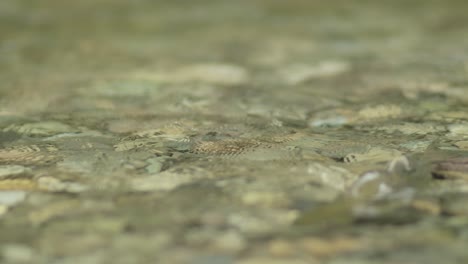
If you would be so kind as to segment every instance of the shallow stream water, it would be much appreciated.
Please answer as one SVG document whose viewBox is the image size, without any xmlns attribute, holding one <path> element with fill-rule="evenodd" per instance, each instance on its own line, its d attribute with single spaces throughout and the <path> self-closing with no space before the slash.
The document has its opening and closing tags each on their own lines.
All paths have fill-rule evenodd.
<svg viewBox="0 0 468 264">
<path fill-rule="evenodd" d="M 425 263 L 468 263 L 468 57 L 468 1 L 350 1 L 264 0 L 128 1 L 120 0 L 44 1 L 4 0 L 0 2 L 0 255 L 2 263 L 188 263 L 192 264 Z"/>
</svg>

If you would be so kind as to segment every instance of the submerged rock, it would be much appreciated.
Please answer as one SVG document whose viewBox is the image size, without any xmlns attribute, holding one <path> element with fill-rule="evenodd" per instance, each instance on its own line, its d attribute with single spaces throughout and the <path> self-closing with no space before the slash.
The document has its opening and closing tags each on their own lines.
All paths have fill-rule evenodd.
<svg viewBox="0 0 468 264">
<path fill-rule="evenodd" d="M 63 133 L 74 133 L 79 132 L 79 130 L 70 126 L 66 124 L 55 121 L 45 121 L 41 122 L 29 123 L 18 125 L 10 125 L 2 131 L 13 131 L 19 134 L 25 135 L 33 137 L 45 137 L 52 136 Z"/>
<path fill-rule="evenodd" d="M 19 176 L 22 176 L 31 174 L 32 170 L 30 168 L 18 165 L 3 165 L 5 166 L 0 166 L 0 181 L 1 179 L 10 178 L 15 178 Z"/>
<path fill-rule="evenodd" d="M 433 167 L 432 174 L 433 178 L 438 179 L 457 179 L 468 180 L 468 158 L 453 158 L 455 159 L 444 160 L 446 161 L 439 162 Z"/>
<path fill-rule="evenodd" d="M 175 168 L 155 174 L 148 176 L 141 177 L 130 180 L 130 188 L 137 191 L 156 191 L 160 190 L 167 191 L 177 188 L 179 186 L 204 179 L 208 179 L 212 177 L 211 173 L 208 172 L 200 168 L 194 167 L 190 167 L 186 168 Z"/>
<path fill-rule="evenodd" d="M 281 70 L 280 74 L 286 83 L 290 85 L 296 85 L 310 80 L 324 78 L 330 78 L 345 73 L 351 69 L 351 67 L 349 63 L 345 61 L 331 61 L 324 61 L 320 62 L 316 65 L 298 64 L 290 65 L 286 67 Z"/>
<path fill-rule="evenodd" d="M 0 191 L 0 205 L 12 206 L 24 200 L 26 196 L 26 192 L 22 191 Z"/>
</svg>

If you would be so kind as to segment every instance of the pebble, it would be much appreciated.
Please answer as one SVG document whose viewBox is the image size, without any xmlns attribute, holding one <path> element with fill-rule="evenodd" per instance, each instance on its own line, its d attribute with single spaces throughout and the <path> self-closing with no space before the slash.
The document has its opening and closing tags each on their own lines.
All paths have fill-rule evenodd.
<svg viewBox="0 0 468 264">
<path fill-rule="evenodd" d="M 346 155 L 343 159 L 345 163 L 350 163 L 367 161 L 367 162 L 371 161 L 373 162 L 390 161 L 398 157 L 400 157 L 403 155 L 398 150 L 392 149 L 386 149 L 377 147 L 373 147 L 364 152 L 360 153 L 353 153 Z"/>
<path fill-rule="evenodd" d="M 217 255 L 205 255 L 197 257 L 187 263 L 192 264 L 233 264 L 235 259 L 231 256 L 227 255 L 215 254 Z"/>
<path fill-rule="evenodd" d="M 256 234 L 260 235 L 262 234 L 266 234 L 280 227 L 288 226 L 292 224 L 297 218 L 299 214 L 297 210 L 270 210 L 267 212 L 259 212 L 259 215 L 255 215 L 239 213 L 232 214 L 227 217 L 227 223 L 239 229 L 242 233 L 246 233 L 254 235 Z"/>
<path fill-rule="evenodd" d="M 352 197 L 366 198 L 379 199 L 385 197 L 393 192 L 393 188 L 388 182 L 387 175 L 377 171 L 372 171 L 363 174 L 350 188 Z"/>
<path fill-rule="evenodd" d="M 71 182 L 64 182 L 52 177 L 40 177 L 37 181 L 39 188 L 39 189 L 48 191 L 53 192 L 64 192 L 77 193 L 82 192 L 88 190 L 87 186 L 79 183 Z"/>
<path fill-rule="evenodd" d="M 307 238 L 303 239 L 300 243 L 301 246 L 305 251 L 318 258 L 329 257 L 345 253 L 348 253 L 362 249 L 364 247 L 363 243 L 359 240 L 351 238 L 341 237 L 336 238 L 327 239 L 317 238 Z"/>
<path fill-rule="evenodd" d="M 364 120 L 377 119 L 381 120 L 383 119 L 394 118 L 400 116 L 403 112 L 403 111 L 400 106 L 394 105 L 377 105 L 379 106 L 368 107 L 361 109 L 358 113 L 359 117 Z"/>
<path fill-rule="evenodd" d="M 236 85 L 244 83 L 248 80 L 249 76 L 247 71 L 243 68 L 239 66 L 235 65 L 223 64 L 200 64 L 181 69 L 179 72 L 179 77 L 190 81 L 194 80 L 199 81 L 216 84 L 232 85 Z"/>
<path fill-rule="evenodd" d="M 454 124 L 450 125 L 447 127 L 450 133 L 449 132 L 449 136 L 459 137 L 464 138 L 468 137 L 468 124 L 464 123 L 460 123 L 462 124 Z"/>
<path fill-rule="evenodd" d="M 8 206 L 4 205 L 0 205 L 0 216 L 4 215 L 7 211 L 8 213 L 8 208 L 9 210 Z"/>
<path fill-rule="evenodd" d="M 468 158 L 453 158 L 444 161 L 438 162 L 432 170 L 432 174 L 433 178 L 438 179 L 459 179 L 468 180 Z"/>
<path fill-rule="evenodd" d="M 403 155 L 399 155 L 401 156 L 397 156 L 390 161 L 387 166 L 387 171 L 392 173 L 399 172 L 407 172 L 412 170 L 412 168 L 409 161 L 407 157 Z"/>
<path fill-rule="evenodd" d="M 330 127 L 341 126 L 346 124 L 350 121 L 349 120 L 347 117 L 343 116 L 331 116 L 333 117 L 323 118 L 316 118 L 309 121 L 309 126 L 312 127 Z"/>
<path fill-rule="evenodd" d="M 152 191 L 161 190 L 168 191 L 174 189 L 179 186 L 185 184 L 198 180 L 211 177 L 211 173 L 208 172 L 200 168 L 192 167 L 180 170 L 180 168 L 175 168 L 152 175 L 144 177 L 132 179 L 130 183 L 132 189 L 138 191 Z"/>
<path fill-rule="evenodd" d="M 417 210 L 428 213 L 434 215 L 439 215 L 442 211 L 442 209 L 439 203 L 439 201 L 433 200 L 414 199 L 411 203 L 411 207 Z M 468 208 L 468 207 L 464 206 L 467 208 Z"/>
<path fill-rule="evenodd" d="M 30 179 L 5 179 L 0 181 L 0 190 L 37 190 L 38 188 L 37 184 L 34 180 Z"/>
<path fill-rule="evenodd" d="M 7 178 L 20 176 L 29 174 L 33 171 L 31 169 L 23 166 L 17 165 L 2 165 L 4 166 L 0 166 L 0 179 L 4 179 Z"/>
<path fill-rule="evenodd" d="M 276 257 L 288 257 L 292 256 L 295 252 L 295 245 L 292 243 L 286 240 L 280 239 L 276 239 L 274 240 L 269 242 L 268 245 L 268 250 L 270 254 Z"/>
<path fill-rule="evenodd" d="M 296 64 L 288 66 L 284 68 L 280 71 L 280 75 L 287 84 L 292 85 L 296 85 L 305 82 L 309 80 L 323 78 L 330 78 L 349 71 L 351 67 L 349 63 L 344 61 L 336 61 L 331 60 L 319 62 L 317 65 L 300 64 Z"/>
<path fill-rule="evenodd" d="M 5 244 L 7 245 L 3 245 L 1 253 L 2 256 L 4 261 L 8 263 L 32 263 L 34 255 L 33 249 L 31 247 L 21 244 Z"/>
<path fill-rule="evenodd" d="M 57 163 L 57 168 L 61 170 L 61 171 L 65 171 L 73 173 L 91 173 L 96 170 L 96 165 L 97 155 L 92 155 L 95 153 L 88 153 L 79 155 L 73 154 L 68 155 L 62 160 Z"/>
<path fill-rule="evenodd" d="M 426 150 L 430 145 L 433 142 L 430 140 L 418 140 L 414 141 L 411 141 L 400 144 L 400 146 L 412 152 L 422 152 Z"/>
<path fill-rule="evenodd" d="M 204 225 L 210 226 L 215 228 L 219 228 L 223 227 L 226 223 L 226 217 L 224 214 L 220 213 L 211 212 L 207 212 L 200 217 L 200 222 Z"/>
<path fill-rule="evenodd" d="M 15 204 L 19 203 L 24 200 L 26 196 L 26 192 L 24 191 L 0 191 L 0 205 L 11 206 L 15 205 Z"/>
<path fill-rule="evenodd" d="M 246 248 L 247 244 L 245 238 L 241 236 L 242 235 L 235 231 L 229 231 L 217 236 L 214 240 L 214 245 L 217 250 L 222 250 L 220 251 L 234 253 L 239 252 Z"/>
<path fill-rule="evenodd" d="M 350 172 L 343 168 L 335 166 L 325 166 L 319 163 L 312 163 L 307 168 L 307 174 L 318 175 L 318 181 L 323 184 L 338 190 L 343 191 L 353 183 L 357 179 L 357 175 Z"/>
<path fill-rule="evenodd" d="M 468 197 L 468 196 L 465 192 L 464 194 L 458 194 L 449 196 L 443 199 L 442 200 L 442 209 L 439 208 L 439 213 L 441 209 L 444 213 L 445 213 L 449 215 L 458 216 L 468 216 L 468 205 L 466 201 Z"/>
<path fill-rule="evenodd" d="M 467 150 L 468 150 L 468 141 L 458 141 L 453 144 L 460 149 Z"/>
<path fill-rule="evenodd" d="M 158 173 L 162 170 L 164 163 L 164 161 L 168 158 L 166 157 L 156 157 L 158 158 L 147 159 L 146 162 L 150 164 L 145 168 L 148 173 L 153 174 Z"/>
<path fill-rule="evenodd" d="M 64 200 L 62 201 L 58 201 L 45 205 L 40 208 L 33 210 L 29 212 L 28 217 L 29 221 L 34 225 L 39 225 L 44 223 L 55 217 L 62 216 L 77 211 L 80 207 L 80 202 L 77 200 Z"/>
<path fill-rule="evenodd" d="M 355 121 L 356 117 L 356 113 L 354 111 L 347 109 L 342 109 L 338 108 L 338 109 L 327 110 L 319 111 L 315 113 L 309 118 L 308 123 L 308 127 L 335 127 L 342 126 L 351 122 Z"/>
<path fill-rule="evenodd" d="M 258 191 L 251 191 L 253 192 L 248 192 L 244 194 L 243 193 L 242 200 L 246 205 L 252 205 L 273 206 L 271 207 L 278 206 L 285 206 L 287 205 L 289 201 L 285 194 L 283 193 L 274 192 Z"/>
<path fill-rule="evenodd" d="M 230 225 L 234 226 L 240 230 L 244 233 L 257 234 L 267 233 L 271 231 L 273 229 L 270 222 L 269 224 L 265 219 L 261 219 L 257 217 L 245 215 L 238 214 L 234 214 L 230 216 L 229 216 L 227 221 Z"/>
</svg>

